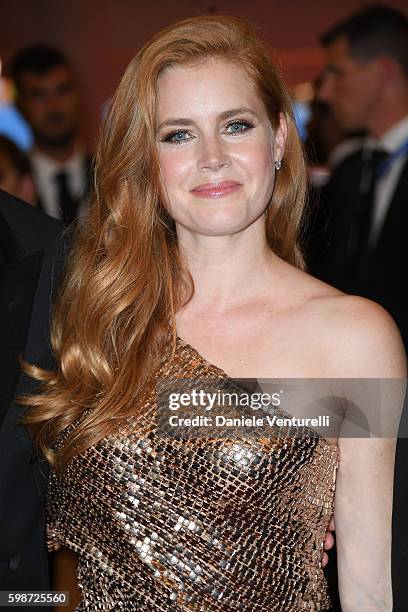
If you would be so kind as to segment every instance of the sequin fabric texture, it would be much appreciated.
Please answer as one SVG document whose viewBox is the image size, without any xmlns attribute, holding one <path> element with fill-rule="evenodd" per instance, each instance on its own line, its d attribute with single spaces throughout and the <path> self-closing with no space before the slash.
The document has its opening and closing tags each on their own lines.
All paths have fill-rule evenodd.
<svg viewBox="0 0 408 612">
<path fill-rule="evenodd" d="M 160 437 L 155 430 L 156 402 L 154 390 L 135 417 L 99 444 L 72 460 L 61 476 L 51 471 L 48 494 L 48 543 L 50 551 L 66 545 L 79 555 L 78 578 L 82 599 L 77 611 L 198 612 L 288 612 L 328 610 L 330 603 L 321 564 L 321 556 L 326 529 L 333 511 L 336 469 L 338 465 L 338 449 L 317 435 L 308 437 L 282 437 L 276 440 L 215 440 L 203 439 L 181 440 Z M 169 351 L 157 376 L 201 379 L 226 379 L 226 374 L 206 361 L 190 346 L 178 339 L 174 359 Z"/>
</svg>

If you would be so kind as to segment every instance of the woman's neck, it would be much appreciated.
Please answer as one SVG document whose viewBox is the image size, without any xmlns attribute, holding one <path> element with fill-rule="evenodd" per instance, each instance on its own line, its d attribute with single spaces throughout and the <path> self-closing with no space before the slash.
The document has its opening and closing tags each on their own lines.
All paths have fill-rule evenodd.
<svg viewBox="0 0 408 612">
<path fill-rule="evenodd" d="M 213 317 L 250 300 L 262 292 L 273 268 L 280 260 L 269 248 L 266 241 L 264 226 L 259 229 L 255 227 L 248 228 L 237 234 L 225 236 L 205 236 L 179 230 L 179 240 L 180 250 L 194 281 L 195 293 L 187 308 L 205 312 L 210 308 Z"/>
</svg>

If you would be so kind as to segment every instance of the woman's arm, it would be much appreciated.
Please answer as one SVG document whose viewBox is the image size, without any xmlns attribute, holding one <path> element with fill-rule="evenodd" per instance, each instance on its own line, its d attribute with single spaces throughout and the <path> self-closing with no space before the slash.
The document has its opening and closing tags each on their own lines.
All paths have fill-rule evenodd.
<svg viewBox="0 0 408 612">
<path fill-rule="evenodd" d="M 78 588 L 77 577 L 78 556 L 68 548 L 62 548 L 52 554 L 51 558 L 52 568 L 52 589 L 56 591 L 69 591 L 69 607 L 56 606 L 53 612 L 72 612 L 79 605 L 81 598 L 80 592 Z"/>
<path fill-rule="evenodd" d="M 406 358 L 399 334 L 392 319 L 382 308 L 371 302 L 357 298 L 347 298 L 351 309 L 352 317 L 345 315 L 342 339 L 337 348 L 344 378 L 361 377 L 360 390 L 355 397 L 348 398 L 367 414 L 368 422 L 372 421 L 372 394 L 368 393 L 366 402 L 362 392 L 366 378 L 383 379 L 401 379 L 401 381 L 377 381 L 387 392 L 387 401 L 382 403 L 381 410 L 385 411 L 386 437 L 378 434 L 372 438 L 355 438 L 339 436 L 340 462 L 336 487 L 335 512 L 338 558 L 339 592 L 343 612 L 392 612 L 391 563 L 391 528 L 393 481 L 396 438 L 389 437 L 391 432 L 396 436 L 404 398 L 406 371 Z"/>
<path fill-rule="evenodd" d="M 391 567 L 391 533 L 392 493 L 395 441 L 391 439 L 359 439 L 341 439 L 340 444 L 340 466 L 337 479 L 335 509 L 336 537 L 338 556 L 339 593 L 343 612 L 392 612 Z"/>
</svg>

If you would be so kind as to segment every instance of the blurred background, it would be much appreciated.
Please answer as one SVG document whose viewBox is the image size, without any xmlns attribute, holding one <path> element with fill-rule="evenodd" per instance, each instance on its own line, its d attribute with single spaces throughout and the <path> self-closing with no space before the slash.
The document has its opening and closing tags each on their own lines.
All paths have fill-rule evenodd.
<svg viewBox="0 0 408 612">
<path fill-rule="evenodd" d="M 300 103 L 307 102 L 313 94 L 312 84 L 323 68 L 323 54 L 318 44 L 319 34 L 352 12 L 371 3 L 354 0 L 343 0 L 340 4 L 323 0 L 221 0 L 217 2 L 192 0 L 1 0 L 0 41 L 0 56 L 5 67 L 18 49 L 33 43 L 47 43 L 58 47 L 67 55 L 78 77 L 81 94 L 81 124 L 82 136 L 90 153 L 94 150 L 101 115 L 126 66 L 135 53 L 153 34 L 174 21 L 198 14 L 228 14 L 247 18 L 276 51 L 278 62 L 296 100 Z M 12 120 L 8 109 L 4 108 L 4 101 L 12 99 L 14 89 L 3 80 L 0 96 L 3 101 L 3 108 L 0 112 L 0 134 L 6 121 L 10 130 Z M 386 1 L 386 5 L 407 10 L 407 0 Z M 303 122 L 308 119 L 308 107 L 299 106 L 299 119 Z M 28 139 L 19 131 L 18 140 L 28 147 Z M 7 112 L 7 121 L 2 115 Z"/>
</svg>

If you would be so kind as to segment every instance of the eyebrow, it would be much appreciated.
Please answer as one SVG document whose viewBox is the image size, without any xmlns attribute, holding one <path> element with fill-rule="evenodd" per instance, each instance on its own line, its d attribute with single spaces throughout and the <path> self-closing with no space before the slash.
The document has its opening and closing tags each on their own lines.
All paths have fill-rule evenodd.
<svg viewBox="0 0 408 612">
<path fill-rule="evenodd" d="M 231 109 L 223 112 L 218 115 L 218 120 L 226 120 L 236 116 L 249 113 L 255 117 L 259 117 L 252 109 L 245 107 L 238 107 L 240 108 Z M 187 126 L 194 125 L 195 122 L 191 119 L 187 118 L 171 118 L 166 120 L 159 125 L 157 129 L 159 130 L 165 127 L 176 126 Z"/>
</svg>

